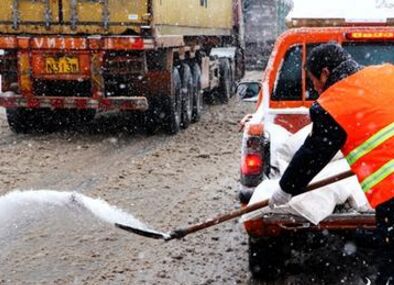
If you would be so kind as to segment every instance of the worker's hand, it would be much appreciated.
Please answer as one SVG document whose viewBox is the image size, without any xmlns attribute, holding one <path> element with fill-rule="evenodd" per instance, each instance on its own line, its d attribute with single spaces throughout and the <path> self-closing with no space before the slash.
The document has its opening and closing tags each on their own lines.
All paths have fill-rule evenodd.
<svg viewBox="0 0 394 285">
<path fill-rule="evenodd" d="M 269 201 L 269 205 L 271 209 L 275 208 L 277 206 L 282 205 L 287 203 L 291 200 L 292 196 L 292 195 L 282 190 L 278 184 L 278 187 L 274 192 L 270 200 Z"/>
</svg>

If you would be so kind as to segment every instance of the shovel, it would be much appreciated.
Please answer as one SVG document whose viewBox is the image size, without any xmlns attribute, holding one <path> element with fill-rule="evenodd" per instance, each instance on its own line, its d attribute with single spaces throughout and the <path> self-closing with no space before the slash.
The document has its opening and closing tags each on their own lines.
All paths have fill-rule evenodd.
<svg viewBox="0 0 394 285">
<path fill-rule="evenodd" d="M 115 223 L 115 226 L 123 230 L 137 234 L 146 237 L 156 239 L 162 239 L 166 241 L 169 241 L 173 239 L 179 239 L 184 237 L 190 234 L 213 226 L 262 208 L 268 206 L 270 200 L 265 200 L 258 202 L 241 209 L 209 219 L 207 221 L 195 224 L 185 228 L 176 229 L 170 232 L 166 233 L 148 229 L 139 228 L 127 225 Z M 336 182 L 350 177 L 355 174 L 349 170 L 334 176 L 329 177 L 320 181 L 311 184 L 307 187 L 307 191 L 315 190 L 316 189 Z"/>
</svg>

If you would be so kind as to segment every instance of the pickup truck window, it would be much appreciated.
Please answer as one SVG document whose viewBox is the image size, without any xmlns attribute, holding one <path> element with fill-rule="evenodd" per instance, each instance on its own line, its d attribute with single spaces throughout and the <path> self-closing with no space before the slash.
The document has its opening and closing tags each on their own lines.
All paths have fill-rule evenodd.
<svg viewBox="0 0 394 285">
<path fill-rule="evenodd" d="M 352 56 L 357 62 L 364 66 L 375 65 L 386 63 L 390 63 L 394 64 L 394 42 L 386 42 L 382 43 L 376 42 L 356 42 L 348 42 L 341 44 Z M 306 88 L 306 100 L 315 100 L 318 98 L 318 94 L 314 89 L 311 80 L 307 77 Z M 307 55 L 310 50 L 319 44 L 307 44 Z"/>
<path fill-rule="evenodd" d="M 394 63 L 394 42 L 375 43 L 353 43 L 344 43 L 343 46 L 353 57 L 360 64 L 365 66 L 382 64 L 383 63 Z"/>
<path fill-rule="evenodd" d="M 302 46 L 298 45 L 290 48 L 287 52 L 285 56 L 281 67 L 277 77 L 272 97 L 272 100 L 279 100 L 283 101 L 290 100 L 302 100 Z"/>
<path fill-rule="evenodd" d="M 306 94 L 305 96 L 306 100 L 313 100 L 313 101 L 317 100 L 319 95 L 318 94 L 316 90 L 314 89 L 313 84 L 309 77 L 308 77 L 306 73 Z M 306 47 L 306 52 L 307 56 L 306 57 L 308 56 L 310 51 L 315 47 L 319 45 L 320 44 L 308 44 Z"/>
</svg>

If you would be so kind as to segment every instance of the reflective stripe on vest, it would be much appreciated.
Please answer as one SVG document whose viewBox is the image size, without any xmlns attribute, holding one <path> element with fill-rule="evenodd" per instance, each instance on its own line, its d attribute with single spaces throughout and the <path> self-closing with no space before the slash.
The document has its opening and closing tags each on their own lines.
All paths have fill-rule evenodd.
<svg viewBox="0 0 394 285">
<path fill-rule="evenodd" d="M 346 158 L 350 166 L 351 166 L 355 163 L 361 158 L 369 153 L 377 147 L 386 141 L 394 136 L 394 122 L 378 132 L 348 154 Z M 361 183 L 361 186 L 364 192 L 368 191 L 376 185 L 394 172 L 394 160 L 390 160 L 390 161 L 364 179 Z"/>
<path fill-rule="evenodd" d="M 378 132 L 358 147 L 349 153 L 346 157 L 347 160 L 350 166 L 352 165 L 362 157 L 383 143 L 394 136 L 394 122 L 389 125 Z"/>
<path fill-rule="evenodd" d="M 393 173 L 394 173 L 394 160 L 391 160 L 376 171 L 372 174 L 365 178 L 361 184 L 363 191 L 366 192 L 368 191 L 380 182 Z"/>
<path fill-rule="evenodd" d="M 343 129 L 347 135 L 345 143 L 341 148 L 352 170 L 357 176 L 371 206 L 375 207 L 389 200 L 394 198 L 394 113 L 393 109 L 394 103 L 393 89 L 394 83 L 394 65 L 384 64 L 385 65 L 367 67 L 337 82 L 320 95 L 318 102 L 334 119 Z"/>
</svg>

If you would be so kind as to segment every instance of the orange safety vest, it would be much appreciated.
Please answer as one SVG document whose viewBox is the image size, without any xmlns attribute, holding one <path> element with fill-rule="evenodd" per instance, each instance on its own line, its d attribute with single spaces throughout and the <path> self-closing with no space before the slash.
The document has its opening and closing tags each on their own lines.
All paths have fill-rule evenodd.
<svg viewBox="0 0 394 285">
<path fill-rule="evenodd" d="M 384 65 L 367 67 L 333 85 L 320 95 L 318 102 L 346 132 L 347 138 L 342 150 L 352 170 L 356 174 L 367 197 L 372 207 L 376 206 L 394 197 L 394 65 L 386 64 Z"/>
</svg>

